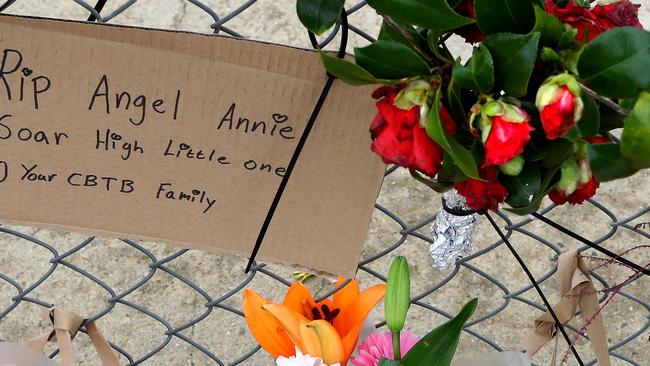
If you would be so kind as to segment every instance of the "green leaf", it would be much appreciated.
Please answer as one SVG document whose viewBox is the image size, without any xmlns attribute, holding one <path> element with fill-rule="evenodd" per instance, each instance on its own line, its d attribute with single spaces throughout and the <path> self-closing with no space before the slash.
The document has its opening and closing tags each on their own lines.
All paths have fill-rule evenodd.
<svg viewBox="0 0 650 366">
<path fill-rule="evenodd" d="M 579 30 L 572 28 L 571 29 L 565 30 L 558 42 L 557 46 L 558 50 L 563 50 L 577 47 L 581 44 L 576 38 Z"/>
<path fill-rule="evenodd" d="M 411 176 L 417 181 L 427 186 L 436 192 L 442 193 L 449 191 L 454 186 L 454 182 L 443 182 L 439 180 L 432 180 L 425 177 L 420 174 L 414 170 L 410 170 Z"/>
<path fill-rule="evenodd" d="M 339 18 L 341 10 L 344 5 L 345 0 L 297 0 L 297 14 L 302 24 L 309 30 L 317 35 L 321 34 L 334 25 Z"/>
<path fill-rule="evenodd" d="M 356 85 L 374 84 L 380 82 L 364 69 L 361 67 L 355 64 L 345 60 L 330 56 L 323 52 L 320 52 L 322 62 L 326 70 L 331 74 L 348 84 L 358 86 Z"/>
<path fill-rule="evenodd" d="M 418 366 L 422 365 L 433 366 L 446 366 L 450 365 L 458 344 L 463 327 L 475 311 L 478 301 L 477 299 L 473 299 L 465 305 L 457 315 L 452 319 L 431 331 L 415 344 L 411 349 L 404 357 L 401 364 L 404 366 Z"/>
<path fill-rule="evenodd" d="M 400 43 L 412 48 L 413 46 L 410 41 L 399 32 L 392 27 L 383 22 L 378 36 L 378 40 L 385 41 L 390 41 Z M 421 49 L 427 49 L 427 42 L 425 38 L 412 26 L 408 24 L 396 22 L 400 28 L 412 38 L 417 44 Z"/>
<path fill-rule="evenodd" d="M 537 32 L 525 35 L 509 34 L 503 33 L 489 36 L 483 44 L 488 48 L 494 61 L 496 86 L 500 87 L 509 95 L 515 97 L 520 97 L 526 95 L 529 82 L 537 56 L 538 46 L 540 34 Z"/>
<path fill-rule="evenodd" d="M 590 144 L 588 147 L 588 153 L 592 172 L 600 182 L 604 182 L 626 177 L 630 176 L 637 172 L 637 171 L 621 154 L 618 144 L 609 143 L 607 144 Z"/>
<path fill-rule="evenodd" d="M 621 137 L 620 148 L 622 156 L 628 160 L 635 168 L 642 169 L 650 167 L 650 93 L 644 91 L 638 99 L 625 122 L 625 126 Z"/>
<path fill-rule="evenodd" d="M 533 196 L 529 205 L 521 207 L 504 208 L 508 211 L 518 215 L 527 215 L 538 210 L 540 207 L 543 199 L 546 195 L 552 188 L 556 181 L 556 176 L 560 166 L 558 165 L 545 170 L 543 174 L 543 178 L 541 183 L 540 188 Z"/>
<path fill-rule="evenodd" d="M 650 32 L 633 27 L 621 27 L 612 29 L 600 35 L 586 45 L 580 56 L 578 63 L 578 71 L 582 81 L 597 92 L 611 98 L 630 98 L 635 96 L 642 90 L 650 90 Z"/>
<path fill-rule="evenodd" d="M 547 145 L 542 148 L 548 152 L 545 158 L 541 162 L 541 167 L 548 167 L 559 166 L 569 155 L 573 153 L 573 143 L 566 139 L 557 139 L 556 141 L 548 143 Z"/>
<path fill-rule="evenodd" d="M 583 114 L 577 125 L 581 132 L 583 136 L 588 137 L 594 136 L 598 134 L 600 127 L 600 113 L 598 107 L 594 99 L 590 97 L 584 93 L 582 93 L 581 98 L 583 102 L 584 106 Z"/>
<path fill-rule="evenodd" d="M 400 366 L 400 361 L 390 360 L 386 358 L 382 358 L 379 363 L 378 365 L 381 366 Z"/>
<path fill-rule="evenodd" d="M 535 18 L 535 25 L 532 31 L 540 33 L 540 41 L 542 45 L 556 46 L 564 34 L 566 29 L 563 23 L 557 18 L 536 5 L 534 6 Z"/>
<path fill-rule="evenodd" d="M 489 94 L 494 85 L 494 66 L 491 54 L 487 48 L 482 44 L 474 49 L 473 55 L 468 61 L 465 66 L 462 66 L 459 61 L 454 65 L 453 72 L 454 79 L 460 87 Z"/>
<path fill-rule="evenodd" d="M 452 80 L 448 86 L 447 91 L 447 99 L 451 115 L 457 123 L 463 124 L 468 121 L 468 117 L 466 112 L 465 112 L 460 93 L 460 89 L 454 79 L 452 77 Z"/>
<path fill-rule="evenodd" d="M 394 20 L 433 30 L 443 31 L 453 29 L 465 25 L 474 23 L 473 19 L 462 16 L 456 13 L 448 4 L 446 0 L 368 0 L 367 3 L 379 13 L 390 17 Z"/>
<path fill-rule="evenodd" d="M 440 89 L 437 89 L 434 95 L 433 104 L 427 116 L 425 123 L 425 128 L 429 136 L 445 151 L 449 154 L 456 165 L 461 171 L 469 177 L 475 179 L 480 179 L 476 162 L 471 152 L 464 147 L 444 130 L 440 117 Z"/>
<path fill-rule="evenodd" d="M 377 78 L 392 79 L 430 74 L 430 69 L 427 63 L 414 51 L 410 48 L 400 43 L 389 41 L 378 41 L 366 47 L 360 48 L 355 48 L 355 57 L 357 64 Z"/>
<path fill-rule="evenodd" d="M 538 165 L 534 164 L 526 164 L 520 174 L 516 176 L 501 175 L 499 180 L 508 190 L 508 195 L 505 202 L 514 207 L 521 207 L 529 205 L 532 197 L 540 189 L 541 181 L 540 169 Z"/>
<path fill-rule="evenodd" d="M 483 32 L 488 35 L 504 32 L 517 33 L 525 34 L 531 31 L 535 22 L 535 13 L 533 7 L 533 3 L 529 0 L 481 0 L 475 2 L 475 8 L 477 21 L 478 25 Z"/>
<path fill-rule="evenodd" d="M 577 125 L 576 125 L 562 137 L 570 141 L 574 142 L 583 137 L 583 135 L 581 131 Z"/>
</svg>

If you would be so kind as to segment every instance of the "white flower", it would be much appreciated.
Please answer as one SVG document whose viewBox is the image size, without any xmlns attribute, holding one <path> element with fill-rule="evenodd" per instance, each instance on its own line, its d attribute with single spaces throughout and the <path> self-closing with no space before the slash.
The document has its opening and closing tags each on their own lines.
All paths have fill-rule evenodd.
<svg viewBox="0 0 650 366">
<path fill-rule="evenodd" d="M 302 354 L 302 353 L 296 346 L 296 355 L 289 357 L 280 356 L 276 361 L 276 366 L 328 366 L 323 362 L 321 358 Z M 340 366 L 340 363 L 334 364 L 329 366 Z"/>
</svg>

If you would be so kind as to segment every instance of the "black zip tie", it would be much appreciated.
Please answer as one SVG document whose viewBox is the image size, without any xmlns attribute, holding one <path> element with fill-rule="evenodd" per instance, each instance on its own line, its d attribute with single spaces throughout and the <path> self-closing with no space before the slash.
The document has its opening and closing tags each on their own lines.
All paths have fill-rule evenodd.
<svg viewBox="0 0 650 366">
<path fill-rule="evenodd" d="M 534 211 L 531 215 L 565 234 L 570 236 L 575 239 L 604 254 L 626 265 L 647 276 L 650 275 L 650 270 L 647 269 L 636 264 L 625 258 L 620 255 L 616 254 L 605 248 L 564 227 L 557 223 Z"/>
<path fill-rule="evenodd" d="M 101 12 L 107 1 L 108 0 L 98 0 L 94 8 L 95 10 L 98 14 Z M 87 21 L 92 22 L 96 21 L 97 19 L 95 15 L 91 12 L 90 16 L 88 17 Z"/>
<path fill-rule="evenodd" d="M 276 193 L 259 233 L 244 273 L 249 273 L 254 264 L 256 256 L 262 244 L 276 210 L 278 206 L 290 177 L 316 120 L 336 78 L 336 77 L 328 73 L 328 78 L 303 132 L 300 138 Z M 340 20 L 341 28 L 341 40 L 337 56 L 342 59 L 345 55 L 345 51 L 347 46 L 348 32 L 347 13 L 342 9 Z M 315 36 L 312 32 L 309 32 L 309 37 L 313 47 L 320 50 L 320 48 Z"/>
<path fill-rule="evenodd" d="M 556 328 L 559 329 L 575 357 L 580 366 L 585 366 L 577 351 L 572 343 L 571 339 L 566 332 L 563 325 L 560 321 L 534 277 L 518 253 L 509 241 L 491 216 L 487 211 L 483 210 L 482 212 L 487 218 L 502 240 L 506 245 L 526 274 L 538 293 L 548 310 L 556 324 Z"/>
</svg>

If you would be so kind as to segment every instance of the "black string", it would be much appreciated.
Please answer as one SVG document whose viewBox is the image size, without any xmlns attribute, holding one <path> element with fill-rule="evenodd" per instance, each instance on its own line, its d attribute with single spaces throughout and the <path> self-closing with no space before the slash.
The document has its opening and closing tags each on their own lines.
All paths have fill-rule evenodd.
<svg viewBox="0 0 650 366">
<path fill-rule="evenodd" d="M 94 8 L 95 10 L 98 14 L 101 12 L 107 1 L 108 0 L 98 0 Z M 92 22 L 97 20 L 96 16 L 91 12 L 91 13 L 87 21 Z"/>
<path fill-rule="evenodd" d="M 571 340 L 565 330 L 563 325 L 560 321 L 534 277 L 522 259 L 491 216 L 488 211 L 481 211 L 487 218 L 502 240 L 514 256 L 522 268 L 537 291 L 556 324 L 556 328 L 559 329 L 579 364 L 579 365 L 584 366 L 584 364 L 580 357 Z"/>
<path fill-rule="evenodd" d="M 300 155 L 316 120 L 336 78 L 329 73 L 326 83 L 315 106 L 293 154 L 284 174 L 259 233 L 254 247 L 251 254 L 246 268 L 245 273 L 249 272 L 254 264 L 256 256 L 259 251 L 281 198 Z M 348 32 L 347 16 L 343 8 L 341 15 L 341 40 L 338 55 L 339 58 L 344 57 L 347 44 Z M 320 48 L 313 33 L 309 32 L 309 37 L 314 48 Z"/>
<path fill-rule="evenodd" d="M 566 228 L 551 220 L 536 212 L 530 214 L 547 224 L 579 241 L 600 252 L 628 266 L 645 275 L 650 275 L 650 271 L 649 270 L 634 263 L 621 256 L 616 254 L 605 248 L 599 245 L 594 243 L 578 234 Z"/>
</svg>

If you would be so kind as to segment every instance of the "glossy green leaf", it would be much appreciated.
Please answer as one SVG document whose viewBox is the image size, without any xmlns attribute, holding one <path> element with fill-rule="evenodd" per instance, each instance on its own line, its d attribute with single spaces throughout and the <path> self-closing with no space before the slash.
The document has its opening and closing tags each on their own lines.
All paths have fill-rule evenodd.
<svg viewBox="0 0 650 366">
<path fill-rule="evenodd" d="M 345 0 L 297 0 L 297 14 L 302 24 L 309 30 L 317 35 L 321 34 L 334 25 L 339 18 Z"/>
<path fill-rule="evenodd" d="M 637 171 L 621 154 L 618 144 L 610 143 L 606 144 L 591 144 L 588 146 L 588 150 L 590 165 L 592 172 L 600 182 L 604 182 L 626 177 L 630 176 L 637 172 Z"/>
<path fill-rule="evenodd" d="M 535 23 L 535 13 L 533 7 L 533 3 L 529 0 L 480 0 L 475 2 L 475 7 L 477 22 L 481 30 L 487 35 L 504 32 L 525 34 L 531 31 Z"/>
<path fill-rule="evenodd" d="M 461 97 L 461 93 L 460 89 L 452 77 L 452 82 L 448 85 L 447 92 L 447 100 L 450 112 L 453 118 L 456 122 L 460 124 L 464 124 L 468 121 L 468 117 L 466 112 L 465 112 Z"/>
<path fill-rule="evenodd" d="M 527 94 L 528 85 L 537 56 L 538 46 L 540 36 L 538 32 L 534 32 L 526 35 L 510 34 L 496 34 L 489 36 L 483 44 L 489 49 L 493 59 L 495 70 L 495 86 L 504 90 L 509 96 L 520 97 Z"/>
<path fill-rule="evenodd" d="M 458 314 L 452 319 L 431 331 L 415 344 L 402 360 L 401 365 L 406 366 L 418 366 L 422 365 L 433 366 L 446 366 L 450 365 L 458 344 L 462 330 L 465 324 L 470 318 L 474 312 L 478 303 L 478 299 L 473 299 L 464 306 Z"/>
<path fill-rule="evenodd" d="M 582 92 L 581 98 L 583 102 L 584 106 L 583 114 L 577 125 L 579 129 L 583 136 L 588 137 L 594 136 L 599 133 L 600 125 L 600 113 L 597 105 L 594 99 L 583 93 Z"/>
<path fill-rule="evenodd" d="M 547 156 L 541 161 L 541 166 L 545 167 L 549 167 L 558 166 L 573 152 L 573 144 L 571 141 L 564 139 L 557 139 L 556 141 L 550 142 L 541 149 L 548 151 L 547 152 Z"/>
<path fill-rule="evenodd" d="M 540 33 L 540 41 L 542 45 L 556 46 L 564 34 L 566 29 L 563 23 L 557 18 L 536 5 L 534 6 L 535 18 L 535 23 L 533 31 Z"/>
<path fill-rule="evenodd" d="M 480 179 L 476 162 L 470 150 L 464 147 L 444 130 L 440 117 L 440 89 L 437 89 L 434 95 L 434 100 L 425 122 L 425 128 L 428 134 L 442 149 L 448 153 L 458 168 L 469 177 L 476 179 Z"/>
<path fill-rule="evenodd" d="M 644 91 L 638 99 L 625 122 L 625 126 L 621 137 L 620 148 L 622 156 L 628 160 L 635 168 L 642 169 L 650 167 L 650 93 Z"/>
<path fill-rule="evenodd" d="M 508 211 L 518 215 L 527 215 L 538 210 L 540 207 L 543 200 L 547 193 L 551 190 L 553 185 L 557 182 L 558 178 L 558 173 L 560 166 L 558 165 L 547 169 L 545 169 L 542 174 L 543 177 L 540 185 L 540 189 L 534 194 L 531 200 L 529 205 L 521 207 L 516 207 L 504 208 Z"/>
<path fill-rule="evenodd" d="M 430 68 L 426 62 L 414 51 L 410 48 L 400 43 L 389 41 L 378 41 L 366 47 L 360 48 L 355 48 L 355 57 L 357 64 L 377 78 L 388 79 L 396 79 L 406 77 L 430 74 Z"/>
<path fill-rule="evenodd" d="M 526 164 L 520 174 L 516 176 L 500 175 L 500 181 L 508 190 L 508 195 L 505 202 L 514 207 L 521 207 L 529 205 L 532 197 L 540 189 L 541 181 L 540 169 L 538 165 L 534 164 Z"/>
<path fill-rule="evenodd" d="M 460 87 L 489 94 L 494 86 L 494 64 L 489 50 L 482 44 L 474 49 L 473 55 L 467 62 L 465 66 L 462 66 L 459 61 L 454 65 L 453 72 L 453 77 Z"/>
<path fill-rule="evenodd" d="M 443 182 L 439 180 L 435 180 L 429 179 L 423 176 L 414 170 L 410 171 L 412 177 L 417 181 L 427 186 L 436 192 L 443 193 L 448 191 L 455 186 L 452 181 L 448 182 Z M 440 176 L 440 171 L 439 174 Z"/>
<path fill-rule="evenodd" d="M 563 50 L 577 47 L 581 44 L 576 38 L 579 30 L 572 28 L 564 31 L 558 42 L 557 48 L 560 50 Z"/>
<path fill-rule="evenodd" d="M 599 93 L 611 98 L 628 98 L 636 96 L 642 90 L 650 90 L 650 40 L 650 32 L 633 27 L 621 27 L 612 29 L 600 35 L 586 45 L 580 56 L 578 63 L 578 71 L 582 82 L 586 84 Z"/>
<path fill-rule="evenodd" d="M 473 19 L 459 15 L 450 7 L 446 0 L 368 0 L 367 3 L 379 13 L 390 17 L 394 20 L 433 30 L 443 31 L 453 29 L 465 25 L 474 23 Z"/>
<path fill-rule="evenodd" d="M 403 35 L 392 27 L 383 22 L 378 36 L 378 40 L 385 41 L 390 41 L 394 42 L 401 43 L 409 47 L 413 47 L 410 41 Z M 400 29 L 407 34 L 416 42 L 418 47 L 426 50 L 428 47 L 426 39 L 412 26 L 408 24 L 396 22 Z"/>
<path fill-rule="evenodd" d="M 379 82 L 377 79 L 361 67 L 346 60 L 330 56 L 323 52 L 320 52 L 321 60 L 326 70 L 331 74 L 348 84 L 358 86 L 356 85 L 374 84 Z"/>
</svg>

